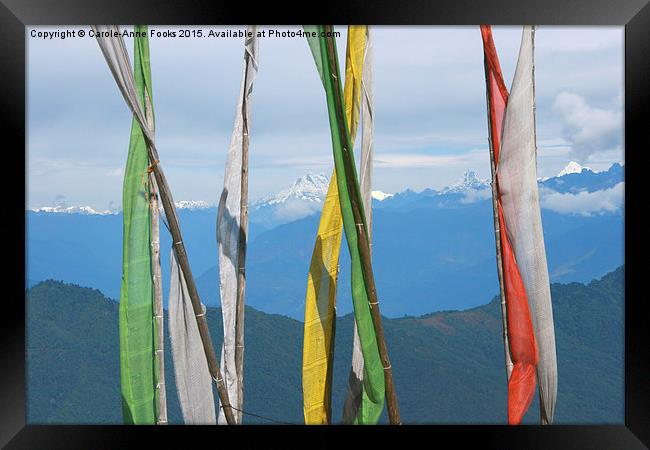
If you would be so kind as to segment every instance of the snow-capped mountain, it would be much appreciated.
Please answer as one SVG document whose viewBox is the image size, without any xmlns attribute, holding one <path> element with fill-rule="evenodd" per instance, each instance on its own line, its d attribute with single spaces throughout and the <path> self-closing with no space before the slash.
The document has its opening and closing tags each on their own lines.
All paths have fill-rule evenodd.
<svg viewBox="0 0 650 450">
<path fill-rule="evenodd" d="M 39 213 L 59 213 L 93 215 L 107 215 L 116 214 L 119 212 L 108 210 L 102 211 L 98 211 L 93 208 L 89 206 L 67 206 L 59 205 L 57 206 L 47 206 L 39 208 L 32 208 L 31 211 Z"/>
<path fill-rule="evenodd" d="M 258 209 L 267 206 L 285 203 L 294 200 L 299 200 L 303 201 L 321 203 L 325 198 L 329 184 L 329 178 L 323 173 L 317 174 L 309 173 L 300 177 L 287 189 L 285 189 L 274 195 L 265 197 L 254 203 L 253 208 Z"/>
<path fill-rule="evenodd" d="M 176 208 L 181 209 L 195 210 L 202 209 L 207 209 L 215 206 L 211 205 L 204 201 L 200 200 L 182 200 L 175 203 Z"/>
<path fill-rule="evenodd" d="M 486 189 L 490 187 L 490 182 L 486 179 L 482 179 L 478 177 L 475 171 L 471 170 L 467 170 L 459 180 L 450 186 L 443 188 L 441 192 L 442 194 L 451 193 L 463 193 L 469 191 Z"/>
<path fill-rule="evenodd" d="M 329 184 L 329 178 L 324 174 L 308 173 L 295 180 L 291 186 L 275 194 L 263 198 L 253 203 L 250 209 L 250 222 L 256 224 L 260 230 L 267 229 L 321 212 Z M 427 207 L 456 207 L 489 199 L 491 195 L 490 179 L 481 179 L 474 170 L 466 170 L 457 182 L 438 190 L 427 188 L 420 192 L 416 192 L 410 189 L 394 194 L 386 193 L 379 190 L 372 191 L 373 204 L 378 208 L 395 209 L 407 209 Z M 599 172 L 572 161 L 554 177 L 539 179 L 540 193 L 543 208 L 551 204 L 544 198 L 556 194 L 583 195 L 579 200 L 583 203 L 588 199 L 585 195 L 608 190 L 624 182 L 624 167 L 617 163 L 612 165 L 607 171 Z M 89 206 L 69 206 L 62 203 L 56 206 L 47 206 L 30 210 L 39 213 L 60 213 L 94 215 L 119 214 L 114 210 L 99 211 Z M 174 203 L 179 210 L 197 211 L 217 207 L 203 200 L 183 200 Z M 568 197 L 560 198 L 555 195 L 554 201 L 569 201 Z M 616 188 L 623 192 L 623 185 Z M 617 191 L 607 195 L 619 195 Z M 622 202 L 615 197 L 617 205 Z"/>
<path fill-rule="evenodd" d="M 540 193 L 544 195 L 543 188 L 564 194 L 568 194 L 577 195 L 582 192 L 590 193 L 610 189 L 620 183 L 624 182 L 624 166 L 617 163 L 613 164 L 607 171 L 596 171 L 587 167 L 581 166 L 575 162 L 571 162 L 555 177 L 549 178 L 544 180 L 540 180 Z"/>
<path fill-rule="evenodd" d="M 392 281 L 384 275 L 376 278 L 386 280 L 380 287 L 385 298 L 391 298 L 395 309 L 404 295 L 404 286 L 412 288 L 412 295 L 419 295 L 417 304 L 444 308 L 453 306 L 430 298 L 432 292 L 454 290 L 454 307 L 471 307 L 476 299 L 489 297 L 498 289 L 494 274 L 493 213 L 490 189 L 474 175 L 462 176 L 462 183 L 455 183 L 446 191 L 429 189 L 419 192 L 407 190 L 382 200 L 373 199 L 373 244 L 377 250 L 377 273 L 396 277 Z M 585 282 L 623 262 L 624 166 L 615 163 L 608 171 L 572 173 L 541 182 L 539 191 L 547 249 L 549 272 L 554 280 Z M 303 308 L 306 276 L 323 202 L 311 201 L 294 189 L 294 195 L 281 196 L 285 199 L 251 211 L 248 236 L 247 273 L 251 275 L 247 287 L 247 304 L 271 312 L 299 316 Z M 27 281 L 38 281 L 50 278 L 98 288 L 113 298 L 119 298 L 122 251 L 121 216 L 92 214 L 93 208 L 76 208 L 86 213 L 70 214 L 27 211 Z M 217 242 L 215 234 L 215 210 L 179 210 L 187 250 L 202 298 L 206 304 L 219 305 L 218 293 Z M 170 234 L 161 226 L 161 248 L 168 252 L 172 245 Z M 341 258 L 342 272 L 349 269 L 349 259 L 343 249 Z M 406 311 L 391 309 L 394 314 L 420 314 L 426 310 Z M 46 209 L 70 212 L 74 209 L 60 203 L 59 208 Z M 163 280 L 169 277 L 169 264 L 163 264 Z M 302 183 L 288 183 L 293 187 Z"/>
<path fill-rule="evenodd" d="M 393 196 L 393 194 L 386 193 L 379 190 L 376 190 L 371 192 L 371 194 L 372 198 L 380 202 L 389 198 Z"/>
<path fill-rule="evenodd" d="M 256 202 L 253 206 L 256 209 L 280 203 L 285 203 L 292 200 L 301 200 L 309 202 L 322 203 L 326 196 L 329 185 L 329 178 L 323 173 L 317 174 L 309 173 L 298 178 L 290 188 L 280 191 L 277 195 L 268 196 Z M 393 196 L 393 194 L 378 190 L 371 191 L 372 198 L 378 201 L 382 201 Z"/>
<path fill-rule="evenodd" d="M 250 221 L 264 228 L 269 228 L 303 218 L 321 210 L 329 184 L 329 178 L 323 173 L 317 174 L 309 173 L 300 177 L 288 188 L 281 191 L 276 194 L 265 197 L 252 204 L 250 217 Z"/>
<path fill-rule="evenodd" d="M 617 163 L 613 164 L 607 171 L 598 172 L 590 168 L 581 166 L 571 161 L 557 176 L 538 180 L 541 205 L 542 209 L 549 209 L 566 214 L 588 215 L 621 211 L 623 204 L 624 180 L 624 167 Z M 490 200 L 491 196 L 490 180 L 480 179 L 474 171 L 468 169 L 458 182 L 440 190 L 428 189 L 418 192 L 407 189 L 375 205 L 376 208 L 397 211 L 406 211 L 425 208 L 456 208 L 473 203 Z"/>
<path fill-rule="evenodd" d="M 263 198 L 254 203 L 251 208 L 250 222 L 266 228 L 271 228 L 275 226 L 294 221 L 310 215 L 320 213 L 328 190 L 330 179 L 323 173 L 315 174 L 311 172 L 298 178 L 290 187 L 275 194 Z M 381 202 L 391 198 L 393 194 L 375 190 L 371 195 L 376 202 Z"/>
<path fill-rule="evenodd" d="M 586 170 L 590 172 L 597 173 L 592 169 L 585 166 L 584 167 L 574 161 L 570 161 L 567 166 L 558 173 L 557 177 L 562 177 L 569 174 L 578 173 L 582 173 L 583 170 Z"/>
<path fill-rule="evenodd" d="M 37 213 L 59 213 L 92 215 L 110 215 L 119 214 L 121 210 L 109 210 L 99 211 L 90 206 L 76 206 L 58 205 L 56 206 L 46 206 L 38 208 L 31 208 L 30 210 Z M 177 209 L 195 210 L 211 208 L 213 206 L 204 201 L 188 200 L 190 201 L 183 200 L 183 201 L 174 202 Z"/>
</svg>

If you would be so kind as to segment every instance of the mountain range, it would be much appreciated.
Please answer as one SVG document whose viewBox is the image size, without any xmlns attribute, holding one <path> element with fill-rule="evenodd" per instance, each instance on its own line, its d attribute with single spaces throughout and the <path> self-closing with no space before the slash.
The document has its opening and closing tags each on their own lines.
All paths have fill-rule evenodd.
<svg viewBox="0 0 650 450">
<path fill-rule="evenodd" d="M 275 194 L 264 197 L 252 203 L 250 210 L 250 222 L 258 224 L 260 228 L 267 229 L 308 216 L 321 210 L 329 184 L 329 178 L 323 173 L 315 174 L 309 173 L 296 179 L 290 187 Z M 554 177 L 539 178 L 542 197 L 552 192 L 578 194 L 582 192 L 590 193 L 611 188 L 624 181 L 624 167 L 617 163 L 613 164 L 607 171 L 598 172 L 572 161 Z M 480 179 L 474 170 L 467 170 L 457 182 L 440 190 L 427 188 L 420 192 L 415 192 L 409 189 L 396 194 L 386 193 L 378 190 L 372 191 L 373 206 L 397 207 L 409 199 L 427 198 L 439 196 L 445 197 L 446 204 L 455 199 L 467 203 L 489 197 L 490 182 L 486 179 Z M 30 209 L 31 212 L 100 215 L 120 214 L 118 210 L 97 211 L 92 206 L 69 206 L 63 201 L 51 206 Z M 216 205 L 202 200 L 183 200 L 175 203 L 178 210 L 216 210 Z M 383 202 L 389 198 L 393 201 Z"/>
<path fill-rule="evenodd" d="M 390 317 L 424 314 L 434 311 L 469 308 L 485 303 L 498 291 L 495 263 L 490 183 L 469 170 L 457 183 L 442 189 L 408 190 L 393 194 L 376 191 L 373 196 L 373 266 L 383 313 Z M 553 282 L 587 282 L 614 269 L 623 263 L 624 227 L 624 167 L 615 163 L 608 171 L 598 172 L 572 163 L 557 176 L 539 180 L 545 239 L 550 276 Z M 290 188 L 252 204 L 247 261 L 247 304 L 262 311 L 302 318 L 308 268 L 328 179 L 325 175 L 309 174 L 299 178 Z M 51 278 L 98 288 L 112 298 L 119 298 L 121 262 L 121 214 L 77 213 L 67 211 L 27 210 L 27 286 Z M 219 306 L 219 293 L 215 228 L 216 208 L 201 202 L 178 202 L 179 216 L 191 264 L 203 302 L 211 306 Z M 349 277 L 349 258 L 344 244 L 341 254 L 337 307 L 342 314 L 351 312 Z M 169 235 L 163 231 L 161 238 L 163 278 L 169 280 Z"/>
<path fill-rule="evenodd" d="M 122 423 L 119 382 L 118 303 L 106 297 L 98 290 L 50 280 L 38 283 L 26 291 L 27 331 L 27 423 L 66 424 L 117 424 Z M 437 312 L 414 317 L 382 318 L 391 361 L 403 423 L 494 424 L 506 422 L 507 396 L 499 301 L 494 297 L 490 302 L 467 310 Z M 624 420 L 624 266 L 589 284 L 551 284 L 554 314 L 559 378 L 555 424 L 622 424 Z M 246 312 L 244 367 L 244 411 L 258 416 L 244 415 L 244 423 L 302 423 L 301 366 L 303 323 L 285 316 L 264 313 L 248 306 Z M 340 421 L 351 359 L 353 320 L 352 315 L 339 315 L 337 319 L 332 393 L 334 422 Z M 167 400 L 170 423 L 181 423 L 181 417 L 174 381 L 173 367 L 168 339 L 165 344 Z M 222 340 L 222 321 L 219 308 L 208 307 L 207 318 L 215 349 L 220 349 Z M 539 406 L 536 397 L 524 419 L 524 423 L 539 423 Z M 380 422 L 386 423 L 385 412 Z"/>
</svg>

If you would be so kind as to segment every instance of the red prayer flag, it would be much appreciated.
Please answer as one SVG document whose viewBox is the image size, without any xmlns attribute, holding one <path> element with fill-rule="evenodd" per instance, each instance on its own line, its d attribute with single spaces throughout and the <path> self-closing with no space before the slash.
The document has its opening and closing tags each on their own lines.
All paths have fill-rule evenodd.
<svg viewBox="0 0 650 450">
<path fill-rule="evenodd" d="M 508 423 L 512 425 L 519 424 L 530 405 L 534 396 L 536 379 L 535 372 L 538 357 L 530 311 L 526 292 L 508 236 L 499 193 L 497 200 L 497 204 L 501 243 L 501 251 L 507 318 L 507 329 L 509 341 L 509 349 L 513 363 L 513 369 L 508 384 Z M 490 26 L 480 25 L 483 42 L 490 123 L 490 135 L 495 167 L 498 166 L 502 127 L 508 99 L 508 92 L 504 82 Z M 498 174 L 496 180 L 498 193 Z"/>
</svg>

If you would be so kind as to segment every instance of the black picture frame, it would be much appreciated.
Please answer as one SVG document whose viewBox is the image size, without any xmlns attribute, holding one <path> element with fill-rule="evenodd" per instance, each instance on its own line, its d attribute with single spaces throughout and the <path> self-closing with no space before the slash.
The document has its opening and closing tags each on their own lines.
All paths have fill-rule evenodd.
<svg viewBox="0 0 650 450">
<path fill-rule="evenodd" d="M 361 438 L 367 445 L 374 441 L 385 444 L 396 437 L 402 445 L 417 441 L 434 448 L 445 441 L 454 443 L 453 447 L 472 445 L 483 448 L 554 449 L 635 449 L 650 446 L 650 395 L 649 334 L 638 270 L 632 260 L 642 247 L 641 220 L 634 197 L 640 194 L 643 167 L 638 159 L 648 145 L 648 111 L 650 104 L 650 6 L 646 0 L 621 0 L 614 2 L 602 0 L 548 0 L 535 2 L 518 0 L 461 0 L 439 3 L 423 0 L 398 1 L 390 0 L 268 3 L 264 6 L 235 2 L 212 2 L 201 0 L 179 3 L 149 0 L 120 0 L 109 2 L 85 0 L 0 0 L 0 98 L 2 122 L 6 130 L 2 155 L 5 163 L 4 195 L 15 199 L 17 167 L 21 160 L 25 166 L 25 152 L 21 157 L 20 148 L 27 148 L 25 129 L 25 75 L 26 25 L 69 25 L 99 23 L 198 24 L 255 23 L 292 24 L 297 23 L 459 25 L 493 24 L 498 25 L 532 24 L 547 25 L 625 25 L 625 131 L 626 187 L 625 260 L 625 424 L 608 426 L 412 426 L 390 427 L 345 427 L 259 426 L 235 427 L 158 427 L 26 425 L 25 338 L 24 277 L 6 275 L 1 329 L 2 343 L 0 366 L 0 444 L 14 449 L 75 448 L 127 448 L 144 438 L 151 447 L 158 441 L 168 444 L 177 441 L 189 447 L 203 442 L 196 433 L 208 433 L 214 445 L 224 445 L 221 439 L 236 438 L 238 444 L 248 448 L 252 437 L 266 447 L 274 448 L 294 445 L 322 447 L 332 439 L 331 445 L 345 445 L 349 437 Z M 3 214 L 2 227 L 6 266 L 18 270 L 25 267 L 25 247 L 16 236 L 25 235 L 24 197 L 21 209 Z"/>
</svg>

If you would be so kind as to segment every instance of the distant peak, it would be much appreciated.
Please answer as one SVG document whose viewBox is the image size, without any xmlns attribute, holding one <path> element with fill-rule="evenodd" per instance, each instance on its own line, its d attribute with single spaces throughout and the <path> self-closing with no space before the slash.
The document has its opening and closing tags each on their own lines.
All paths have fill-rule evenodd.
<svg viewBox="0 0 650 450">
<path fill-rule="evenodd" d="M 305 200 L 311 202 L 322 202 L 326 195 L 329 185 L 329 178 L 323 173 L 316 174 L 310 172 L 301 176 L 294 181 L 290 187 L 279 192 L 275 195 L 268 196 L 256 202 L 257 206 L 283 203 L 289 200 Z"/>
<path fill-rule="evenodd" d="M 291 188 L 291 189 L 295 190 L 306 191 L 323 191 L 323 188 L 326 191 L 329 185 L 329 181 L 327 176 L 323 173 L 316 174 L 309 172 L 295 180 Z"/>
<path fill-rule="evenodd" d="M 198 200 L 183 200 L 181 201 L 175 202 L 175 206 L 180 209 L 186 209 L 190 210 L 205 209 L 210 208 L 210 205 L 206 201 Z"/>
<path fill-rule="evenodd" d="M 562 176 L 574 173 L 582 173 L 583 169 L 591 172 L 595 172 L 594 170 L 588 167 L 584 166 L 582 166 L 578 163 L 574 161 L 570 161 L 567 165 L 557 176 L 558 177 L 562 177 Z"/>
<path fill-rule="evenodd" d="M 456 192 L 470 190 L 482 189 L 489 185 L 489 180 L 479 178 L 477 174 L 474 170 L 466 170 L 458 181 L 444 189 L 443 192 Z"/>
<path fill-rule="evenodd" d="M 381 191 L 377 190 L 371 192 L 371 197 L 379 201 L 382 201 L 393 196 L 393 194 L 385 193 Z"/>
<path fill-rule="evenodd" d="M 112 210 L 98 211 L 93 208 L 89 206 L 72 206 L 58 205 L 56 206 L 46 206 L 39 208 L 32 208 L 31 211 L 39 213 L 46 213 L 69 214 L 97 215 L 104 215 L 117 214 L 117 212 Z"/>
<path fill-rule="evenodd" d="M 484 180 L 479 179 L 476 172 L 473 170 L 468 170 L 466 171 L 465 171 L 462 178 L 462 182 L 466 184 L 468 183 L 472 183 L 476 181 L 483 182 Z"/>
</svg>

